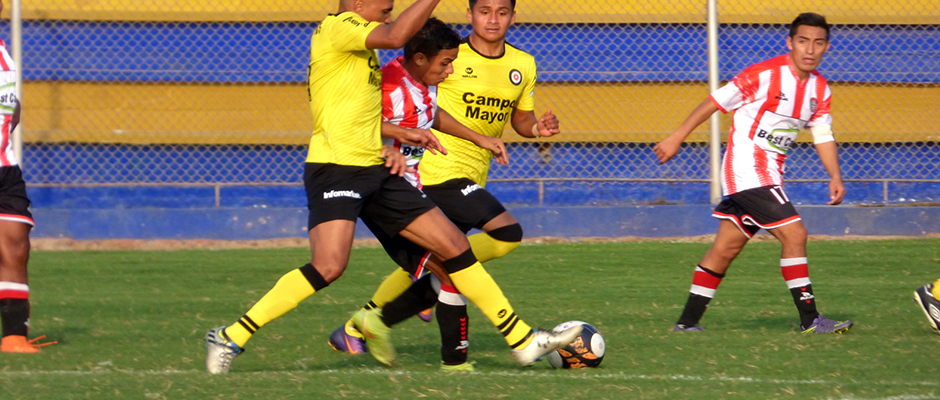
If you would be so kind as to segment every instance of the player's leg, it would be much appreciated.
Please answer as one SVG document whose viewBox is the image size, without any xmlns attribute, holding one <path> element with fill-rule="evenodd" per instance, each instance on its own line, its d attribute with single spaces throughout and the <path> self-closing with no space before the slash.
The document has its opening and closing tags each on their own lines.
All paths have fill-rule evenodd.
<svg viewBox="0 0 940 400">
<path fill-rule="evenodd" d="M 32 226 L 24 223 L 4 220 L 0 220 L 0 322 L 2 322 L 2 343 L 0 343 L 0 351 L 6 352 L 27 353 L 39 352 L 38 348 L 27 341 L 29 314 L 30 316 L 29 289 L 27 278 L 27 265 L 30 246 L 28 235 Z"/>
<path fill-rule="evenodd" d="M 342 274 L 348 262 L 353 240 L 356 219 L 366 199 L 370 197 L 380 180 L 368 172 L 385 172 L 378 168 L 368 171 L 359 167 L 347 167 L 330 164 L 309 164 L 305 166 L 304 179 L 310 212 L 308 222 L 310 229 L 308 233 L 311 252 L 311 262 L 301 267 L 294 269 L 282 276 L 268 292 L 237 321 L 232 325 L 214 328 L 206 334 L 207 357 L 206 368 L 212 374 L 227 373 L 235 356 L 241 353 L 246 342 L 263 326 L 296 307 L 299 302 L 316 292 L 325 288 Z M 324 196 L 324 193 L 334 193 L 338 190 L 356 193 L 356 196 Z"/>
<path fill-rule="evenodd" d="M 402 236 L 431 251 L 445 260 L 442 263 L 455 287 L 481 310 L 486 317 L 499 329 L 507 343 L 513 350 L 513 354 L 519 364 L 525 366 L 533 364 L 535 360 L 547 353 L 568 344 L 578 333 L 578 329 L 572 329 L 556 335 L 548 331 L 536 331 L 518 317 L 499 287 L 474 256 L 465 237 L 439 210 L 433 210 L 418 218 L 401 232 Z"/>
<path fill-rule="evenodd" d="M 461 178 L 445 182 L 441 184 L 424 186 L 424 191 L 427 195 L 458 228 L 467 233 L 474 227 L 483 231 L 468 237 L 475 256 L 482 263 L 504 256 L 520 245 L 523 235 L 522 227 L 493 195 L 469 179 Z"/>
<path fill-rule="evenodd" d="M 767 230 L 781 242 L 782 247 L 780 265 L 782 274 L 790 291 L 800 316 L 802 331 L 808 333 L 842 333 L 850 329 L 853 325 L 852 321 L 835 321 L 827 319 L 818 312 L 812 287 L 808 272 L 808 260 L 806 251 L 807 233 L 805 227 L 799 219 L 791 223 Z"/>
<path fill-rule="evenodd" d="M 742 234 L 742 230 L 733 220 L 721 219 L 715 240 L 695 270 L 689 296 L 682 314 L 674 327 L 674 331 L 694 331 L 705 330 L 698 324 L 710 302 L 714 297 L 719 285 L 731 263 L 743 249 L 753 233 L 749 232 Z"/>
<path fill-rule="evenodd" d="M 914 299 L 924 313 L 930 326 L 934 332 L 940 334 L 940 301 L 937 300 L 940 298 L 940 279 L 931 284 L 926 284 L 914 291 Z"/>
<path fill-rule="evenodd" d="M 30 310 L 27 268 L 30 248 L 29 233 L 34 224 L 30 210 L 30 202 L 26 195 L 25 184 L 19 167 L 0 167 L 0 325 L 2 325 L 2 341 L 0 341 L 0 352 L 37 353 L 40 346 L 27 339 Z"/>
<path fill-rule="evenodd" d="M 407 291 L 417 279 L 416 275 L 421 275 L 430 253 L 398 235 L 391 237 L 384 232 L 381 227 L 366 216 L 363 221 L 370 230 L 379 241 L 388 255 L 399 267 L 384 279 L 368 303 L 363 306 L 360 310 L 368 310 L 381 308 Z M 359 354 L 367 351 L 363 335 L 355 327 L 351 317 L 345 324 L 332 332 L 328 342 L 334 349 L 352 354 Z M 403 318 L 408 318 L 415 313 L 411 313 Z"/>
</svg>

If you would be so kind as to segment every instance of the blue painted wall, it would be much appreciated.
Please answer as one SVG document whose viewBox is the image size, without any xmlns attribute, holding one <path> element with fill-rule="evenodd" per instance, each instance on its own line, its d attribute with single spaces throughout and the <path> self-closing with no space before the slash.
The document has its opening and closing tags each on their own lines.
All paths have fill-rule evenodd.
<svg viewBox="0 0 940 400">
<path fill-rule="evenodd" d="M 24 78 L 28 80 L 239 83 L 254 82 L 304 82 L 309 55 L 309 41 L 317 23 L 280 22 L 274 23 L 213 23 L 66 21 L 24 21 Z M 519 24 L 507 34 L 511 43 L 537 57 L 541 82 L 700 81 L 707 80 L 706 25 L 657 24 Z M 936 39 L 939 26 L 898 26 L 864 25 L 843 27 L 836 25 L 832 32 L 833 49 L 828 56 L 822 71 L 830 81 L 940 83 L 940 43 Z M 721 79 L 727 80 L 750 64 L 787 52 L 784 43 L 785 28 L 780 25 L 722 25 L 720 43 L 722 55 Z M 9 23 L 1 23 L 0 34 L 8 38 Z M 459 25 L 458 30 L 465 35 L 469 32 L 467 25 Z M 395 52 L 385 52 L 385 62 L 396 56 Z"/>
<path fill-rule="evenodd" d="M 77 240 L 123 239 L 178 239 L 247 240 L 306 237 L 307 211 L 303 208 L 257 208 L 164 209 L 36 209 L 33 213 L 38 224 L 31 237 L 48 238 L 69 238 Z M 526 238 L 547 236 L 574 239 L 585 237 L 661 237 L 694 236 L 715 233 L 718 222 L 710 216 L 712 207 L 703 205 L 687 206 L 556 207 L 510 207 L 510 211 L 523 227 Z M 810 234 L 841 235 L 921 235 L 940 232 L 940 207 L 863 207 L 799 206 L 799 211 Z M 369 232 L 360 222 L 355 238 L 372 238 Z"/>
</svg>

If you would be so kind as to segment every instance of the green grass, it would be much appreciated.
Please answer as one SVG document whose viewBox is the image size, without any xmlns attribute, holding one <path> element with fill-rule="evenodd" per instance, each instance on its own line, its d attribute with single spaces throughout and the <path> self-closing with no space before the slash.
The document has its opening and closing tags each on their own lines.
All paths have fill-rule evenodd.
<svg viewBox="0 0 940 400">
<path fill-rule="evenodd" d="M 834 319 L 853 318 L 857 327 L 845 335 L 799 335 L 797 313 L 779 271 L 777 243 L 751 243 L 732 267 L 702 323 L 709 330 L 689 335 L 669 332 L 687 297 L 693 268 L 709 244 L 693 243 L 589 243 L 522 246 L 509 256 L 486 265 L 518 312 L 529 324 L 547 327 L 575 318 L 593 323 L 607 339 L 608 353 L 600 368 L 588 370 L 552 370 L 545 361 L 525 370 L 516 367 L 503 340 L 478 311 L 471 310 L 471 360 L 476 361 L 476 374 L 445 374 L 438 371 L 438 335 L 436 325 L 409 319 L 393 332 L 400 358 L 397 368 L 384 368 L 368 356 L 346 356 L 326 346 L 327 335 L 366 300 L 392 266 L 380 248 L 356 248 L 345 276 L 259 332 L 227 376 L 205 374 L 202 338 L 208 328 L 233 322 L 285 272 L 307 262 L 308 249 L 143 252 L 36 252 L 31 259 L 32 335 L 44 334 L 60 342 L 37 355 L 0 354 L 0 399 L 142 398 L 147 399 L 264 398 L 488 399 L 759 398 L 878 398 L 923 399 L 940 397 L 939 340 L 911 299 L 914 288 L 940 277 L 940 239 L 810 243 L 810 272 L 821 312 Z"/>
</svg>

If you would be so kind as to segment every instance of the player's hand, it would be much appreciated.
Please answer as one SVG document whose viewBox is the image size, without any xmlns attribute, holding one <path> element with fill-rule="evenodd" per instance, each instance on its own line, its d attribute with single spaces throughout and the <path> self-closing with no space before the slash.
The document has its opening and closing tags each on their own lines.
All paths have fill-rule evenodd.
<svg viewBox="0 0 940 400">
<path fill-rule="evenodd" d="M 491 151 L 496 162 L 501 165 L 508 166 L 509 162 L 508 153 L 504 143 L 501 139 L 485 136 L 484 139 L 477 145 L 480 147 Z"/>
<path fill-rule="evenodd" d="M 448 154 L 446 149 L 442 145 L 439 140 L 430 129 L 424 129 L 411 128 L 407 129 L 404 137 L 400 139 L 403 143 L 415 146 L 423 147 L 430 151 L 435 155 L 439 152 L 444 155 Z"/>
<path fill-rule="evenodd" d="M 840 204 L 843 200 L 844 196 L 846 192 L 844 185 L 841 179 L 832 179 L 829 184 L 830 197 L 830 201 L 825 204 L 830 205 L 836 205 Z"/>
<path fill-rule="evenodd" d="M 655 153 L 660 165 L 664 164 L 675 156 L 679 152 L 681 145 L 681 141 L 679 141 L 670 136 L 670 137 L 658 143 L 653 149 Z"/>
<path fill-rule="evenodd" d="M 560 134 L 560 130 L 559 121 L 557 117 L 553 114 L 551 110 L 548 110 L 543 116 L 539 118 L 537 124 L 539 135 L 542 137 L 550 137 L 555 135 Z"/>
<path fill-rule="evenodd" d="M 406 158 L 399 150 L 391 146 L 383 146 L 381 154 L 386 160 L 385 166 L 390 169 L 390 174 L 403 177 L 405 173 L 412 173 L 416 172 L 415 169 L 408 167 Z"/>
</svg>

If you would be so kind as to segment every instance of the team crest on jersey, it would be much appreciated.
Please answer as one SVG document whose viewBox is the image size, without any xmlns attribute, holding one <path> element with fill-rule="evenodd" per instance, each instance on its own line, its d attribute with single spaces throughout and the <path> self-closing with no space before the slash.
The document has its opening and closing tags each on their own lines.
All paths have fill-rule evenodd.
<svg viewBox="0 0 940 400">
<path fill-rule="evenodd" d="M 810 99 L 810 106 L 811 112 L 815 113 L 818 107 L 818 103 L 816 98 L 815 97 Z"/>
<path fill-rule="evenodd" d="M 510 71 L 509 77 L 511 82 L 515 85 L 519 85 L 522 81 L 522 76 L 521 72 L 515 69 L 514 69 Z"/>
</svg>

